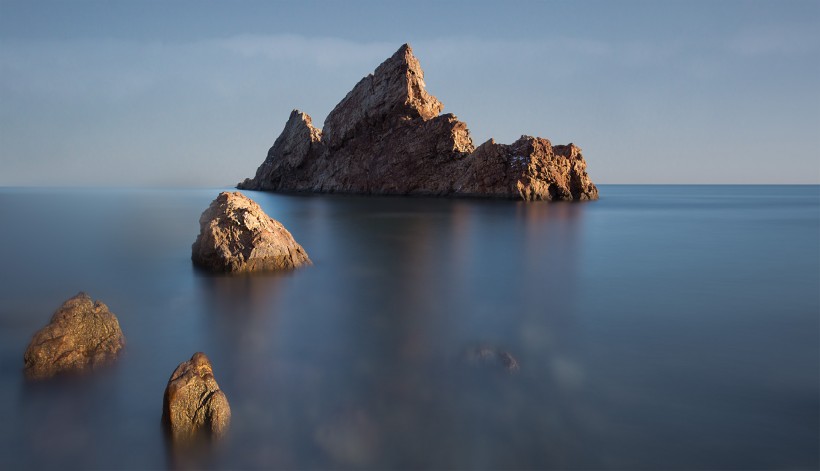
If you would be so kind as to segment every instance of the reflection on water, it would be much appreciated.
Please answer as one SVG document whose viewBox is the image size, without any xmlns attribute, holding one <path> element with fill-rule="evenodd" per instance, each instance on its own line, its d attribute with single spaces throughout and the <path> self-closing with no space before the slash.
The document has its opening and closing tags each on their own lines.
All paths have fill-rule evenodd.
<svg viewBox="0 0 820 471">
<path fill-rule="evenodd" d="M 0 389 L 0 468 L 23 468 L 370 468 L 702 469 L 711 468 L 812 468 L 818 465 L 818 285 L 820 276 L 818 187 L 606 187 L 601 201 L 589 204 L 328 196 L 298 197 L 248 192 L 270 215 L 286 224 L 316 265 L 294 272 L 256 276 L 216 276 L 193 269 L 189 258 L 199 216 L 218 190 L 87 191 L 0 189 L 0 220 L 15 222 L 0 234 L 3 280 L 0 289 Z M 117 365 L 94 376 L 34 384 L 22 381 L 22 353 L 32 333 L 44 324 L 58 305 L 81 289 L 104 301 L 119 318 L 129 344 Z M 233 410 L 230 433 L 218 446 L 199 450 L 166 450 L 160 427 L 162 394 L 172 369 L 198 351 L 206 351 Z M 510 373 L 501 361 L 470 361 L 470 355 L 484 348 L 511 354 L 520 368 Z"/>
</svg>

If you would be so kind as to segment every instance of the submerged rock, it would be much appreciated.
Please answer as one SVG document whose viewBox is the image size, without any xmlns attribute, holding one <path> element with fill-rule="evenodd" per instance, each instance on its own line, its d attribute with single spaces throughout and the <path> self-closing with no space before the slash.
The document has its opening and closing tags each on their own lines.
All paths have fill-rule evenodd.
<svg viewBox="0 0 820 471">
<path fill-rule="evenodd" d="M 477 366 L 484 366 L 501 368 L 511 373 L 518 371 L 520 367 L 516 358 L 509 352 L 498 348 L 486 345 L 468 348 L 464 353 L 464 357 L 469 364 Z"/>
<path fill-rule="evenodd" d="M 314 127 L 309 116 L 297 110 L 292 112 L 283 132 L 276 141 L 254 177 L 239 184 L 238 188 L 290 192 L 331 192 L 373 194 L 465 196 L 491 197 L 530 200 L 585 200 L 598 198 L 598 191 L 587 175 L 585 161 L 576 145 L 554 146 L 546 139 L 524 136 L 511 145 L 496 144 L 492 139 L 475 149 L 466 125 L 451 114 L 439 114 L 445 106 L 426 91 L 421 66 L 407 43 L 370 75 L 362 79 L 328 115 L 322 131 Z"/>
<path fill-rule="evenodd" d="M 190 360 L 182 363 L 176 368 L 169 380 L 164 394 L 163 405 L 162 422 L 174 441 L 190 441 L 202 435 L 219 439 L 227 430 L 231 416 L 231 410 L 226 396 L 220 389 L 213 375 L 212 365 L 204 353 L 196 352 Z"/>
<path fill-rule="evenodd" d="M 116 317 L 103 302 L 93 300 L 87 293 L 82 292 L 62 303 L 61 307 L 54 313 L 48 325 L 35 333 L 24 355 L 24 364 L 26 376 L 33 379 L 43 379 L 65 372 L 79 372 L 107 364 L 115 360 L 125 343 L 125 339 Z"/>
<path fill-rule="evenodd" d="M 200 232 L 192 247 L 192 259 L 194 263 L 212 271 L 223 272 L 243 272 L 291 269 L 312 263 L 307 254 L 282 224 L 266 215 L 259 205 L 249 198 L 238 192 L 221 192 L 200 217 Z"/>
</svg>

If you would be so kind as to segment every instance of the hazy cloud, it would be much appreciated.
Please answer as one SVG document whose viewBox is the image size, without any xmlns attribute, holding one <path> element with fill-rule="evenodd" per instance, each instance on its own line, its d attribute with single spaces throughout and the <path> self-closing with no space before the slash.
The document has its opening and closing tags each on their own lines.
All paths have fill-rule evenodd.
<svg viewBox="0 0 820 471">
<path fill-rule="evenodd" d="M 728 39 L 725 49 L 731 53 L 749 57 L 761 57 L 779 55 L 814 55 L 813 60 L 820 60 L 817 54 L 820 50 L 820 35 L 816 29 L 800 25 L 773 25 L 765 28 L 742 32 Z"/>
</svg>

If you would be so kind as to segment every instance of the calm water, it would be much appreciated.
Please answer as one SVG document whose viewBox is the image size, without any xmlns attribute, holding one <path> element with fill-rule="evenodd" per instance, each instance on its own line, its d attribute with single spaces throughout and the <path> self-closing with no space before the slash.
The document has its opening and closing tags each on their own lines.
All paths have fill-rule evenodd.
<svg viewBox="0 0 820 471">
<path fill-rule="evenodd" d="M 352 468 L 817 469 L 820 422 L 820 186 L 603 186 L 600 202 L 577 204 L 326 196 L 300 197 L 248 192 L 273 217 L 283 222 L 311 255 L 315 266 L 285 275 L 225 277 L 198 273 L 188 260 L 200 215 L 219 190 L 88 190 L 0 189 L 0 468 Z M 64 300 L 82 290 L 105 302 L 119 318 L 128 343 L 118 365 L 94 375 L 30 385 L 22 379 L 22 355 L 29 340 Z M 167 448 L 159 427 L 163 389 L 175 366 L 200 350 L 208 354 L 233 410 L 232 430 L 220 446 L 191 455 Z M 521 366 L 517 374 L 464 361 L 464 352 L 479 345 L 494 346 L 514 354 Z"/>
</svg>

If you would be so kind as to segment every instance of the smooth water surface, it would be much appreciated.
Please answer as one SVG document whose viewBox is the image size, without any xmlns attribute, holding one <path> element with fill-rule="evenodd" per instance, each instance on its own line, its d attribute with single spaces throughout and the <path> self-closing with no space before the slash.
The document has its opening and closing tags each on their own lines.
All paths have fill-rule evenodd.
<svg viewBox="0 0 820 471">
<path fill-rule="evenodd" d="M 198 231 L 198 217 L 220 190 L 88 190 L 0 189 L 0 469 L 132 468 L 443 469 L 817 469 L 820 416 L 820 186 L 602 186 L 602 200 L 584 204 L 335 196 L 291 196 L 245 191 L 291 231 L 313 259 L 313 267 L 279 275 L 215 276 L 193 269 L 189 249 Z M 31 384 L 23 379 L 22 356 L 29 340 L 63 301 L 82 290 L 105 302 L 119 318 L 128 343 L 117 365 L 89 375 Z M 229 436 L 215 447 L 191 454 L 167 447 L 160 429 L 162 394 L 171 371 L 198 350 L 207 353 L 234 412 Z M 497 347 L 518 358 L 519 372 L 465 360 L 465 353 L 479 346 Z"/>
</svg>

